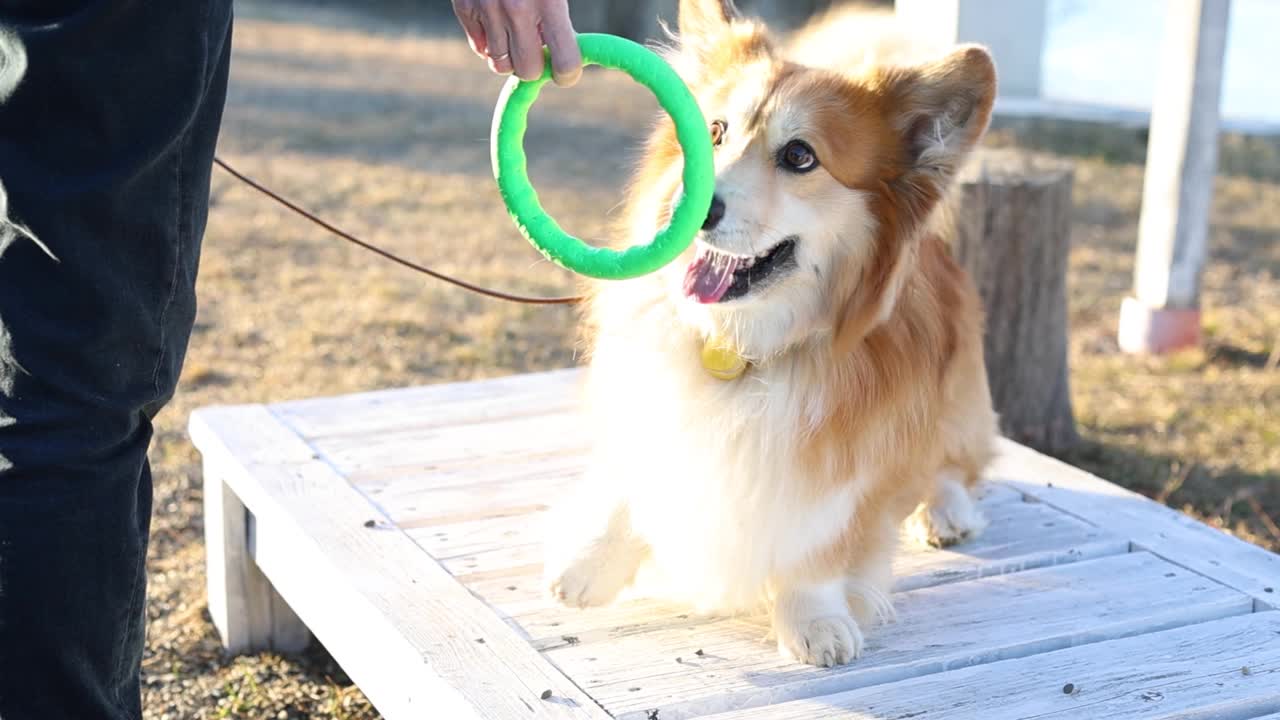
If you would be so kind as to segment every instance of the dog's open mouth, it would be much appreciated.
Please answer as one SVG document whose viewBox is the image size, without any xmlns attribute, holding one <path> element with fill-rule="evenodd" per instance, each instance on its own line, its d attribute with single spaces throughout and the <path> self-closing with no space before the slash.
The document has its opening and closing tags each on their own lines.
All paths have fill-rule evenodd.
<svg viewBox="0 0 1280 720">
<path fill-rule="evenodd" d="M 728 301 L 745 296 L 753 290 L 764 286 L 769 279 L 781 271 L 795 266 L 795 248 L 797 241 L 796 236 L 789 236 L 763 254 L 752 257 L 731 255 L 704 245 L 699 246 L 697 254 L 688 267 L 683 286 L 685 294 L 703 304 L 710 304 Z"/>
</svg>

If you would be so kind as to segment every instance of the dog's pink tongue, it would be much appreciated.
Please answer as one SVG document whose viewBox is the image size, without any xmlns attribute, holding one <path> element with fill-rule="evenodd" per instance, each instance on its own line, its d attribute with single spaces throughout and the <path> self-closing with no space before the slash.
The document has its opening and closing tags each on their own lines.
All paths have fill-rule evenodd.
<svg viewBox="0 0 1280 720">
<path fill-rule="evenodd" d="M 733 281 L 733 275 L 739 264 L 739 259 L 722 254 L 700 249 L 698 254 L 688 268 L 684 282 L 684 290 L 686 295 L 694 297 L 701 303 L 708 304 L 718 302 L 727 291 Z"/>
</svg>

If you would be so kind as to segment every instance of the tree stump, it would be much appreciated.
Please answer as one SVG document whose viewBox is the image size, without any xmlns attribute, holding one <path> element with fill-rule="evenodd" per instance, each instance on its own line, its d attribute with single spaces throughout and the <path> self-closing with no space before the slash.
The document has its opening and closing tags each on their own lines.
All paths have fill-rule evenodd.
<svg viewBox="0 0 1280 720">
<path fill-rule="evenodd" d="M 955 256 L 976 283 L 986 312 L 985 357 L 994 406 L 1000 417 L 1000 429 L 1008 438 L 1049 454 L 1071 448 L 1079 439 L 1073 413 L 1069 379 L 1066 277 L 1071 227 L 1073 168 L 1065 161 L 1021 151 L 983 149 L 975 153 L 960 175 Z"/>
</svg>

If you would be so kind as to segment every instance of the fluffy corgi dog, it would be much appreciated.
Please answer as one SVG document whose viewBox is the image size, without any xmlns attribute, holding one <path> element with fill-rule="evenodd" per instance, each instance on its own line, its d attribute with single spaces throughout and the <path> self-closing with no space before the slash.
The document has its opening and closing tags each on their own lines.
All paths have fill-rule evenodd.
<svg viewBox="0 0 1280 720">
<path fill-rule="evenodd" d="M 717 172 L 716 198 L 697 241 L 682 258 L 649 277 L 592 284 L 581 319 L 588 356 L 586 394 L 593 448 L 585 483 L 552 514 L 545 567 L 547 590 L 564 605 L 586 607 L 612 603 L 625 592 L 682 602 L 704 613 L 769 612 L 780 652 L 801 662 L 831 667 L 858 658 L 867 624 L 890 615 L 891 559 L 904 519 L 935 546 L 976 535 L 985 523 L 972 497 L 997 433 L 984 367 L 980 302 L 967 277 L 948 254 L 947 198 L 958 168 L 986 131 L 997 86 L 993 62 L 979 46 L 922 51 L 890 36 L 890 17 L 861 14 L 821 22 L 781 48 L 760 23 L 740 15 L 730 0 L 682 0 L 677 43 L 668 56 L 694 92 L 710 124 Z M 681 152 L 668 117 L 660 115 L 630 189 L 622 245 L 648 241 L 667 221 L 680 192 Z"/>
</svg>

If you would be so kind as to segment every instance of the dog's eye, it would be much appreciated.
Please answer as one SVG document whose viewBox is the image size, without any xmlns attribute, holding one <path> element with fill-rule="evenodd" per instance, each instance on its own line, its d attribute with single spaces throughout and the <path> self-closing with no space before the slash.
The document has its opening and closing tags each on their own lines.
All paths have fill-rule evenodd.
<svg viewBox="0 0 1280 720">
<path fill-rule="evenodd" d="M 711 137 L 713 145 L 718 147 L 721 143 L 724 135 L 727 131 L 727 123 L 722 120 L 716 120 L 711 123 L 710 129 L 711 131 Z"/>
<path fill-rule="evenodd" d="M 809 145 L 799 140 L 793 140 L 784 147 L 779 156 L 780 163 L 787 169 L 799 173 L 807 172 L 817 167 L 818 163 L 815 153 Z"/>
</svg>

